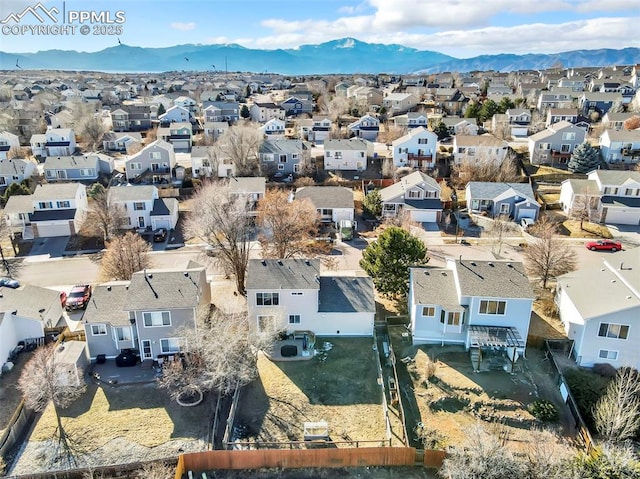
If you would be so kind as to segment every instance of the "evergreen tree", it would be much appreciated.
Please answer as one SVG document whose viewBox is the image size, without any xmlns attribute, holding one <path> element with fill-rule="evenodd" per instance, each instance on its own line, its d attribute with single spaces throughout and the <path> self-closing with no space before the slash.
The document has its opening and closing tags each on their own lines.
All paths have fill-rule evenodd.
<svg viewBox="0 0 640 479">
<path fill-rule="evenodd" d="M 247 119 L 251 116 L 250 111 L 247 105 L 245 103 L 241 108 L 240 115 L 243 119 Z"/>
<path fill-rule="evenodd" d="M 435 127 L 434 132 L 437 136 L 439 141 L 449 136 L 449 132 L 447 127 L 446 126 L 443 122 L 441 122 Z"/>
<path fill-rule="evenodd" d="M 480 113 L 480 106 L 478 103 L 474 102 L 470 102 L 465 111 L 465 118 L 478 118 Z"/>
<path fill-rule="evenodd" d="M 599 150 L 595 149 L 587 142 L 585 142 L 575 148 L 567 165 L 570 172 L 585 174 L 598 168 L 601 163 L 601 158 Z"/>
<path fill-rule="evenodd" d="M 382 199 L 379 190 L 374 190 L 365 195 L 363 202 L 363 208 L 365 212 L 374 217 L 379 217 L 382 213 Z"/>
<path fill-rule="evenodd" d="M 499 113 L 505 114 L 508 109 L 511 109 L 515 107 L 515 105 L 513 101 L 508 97 L 503 97 L 499 104 L 498 103 L 499 109 Z"/>
<path fill-rule="evenodd" d="M 483 122 L 491 119 L 495 113 L 499 113 L 499 107 L 497 103 L 492 99 L 488 99 L 483 103 L 478 115 L 478 119 Z"/>
<path fill-rule="evenodd" d="M 157 116 L 159 116 L 165 113 L 166 113 L 166 109 L 162 103 L 161 103 L 158 108 L 157 112 Z"/>
</svg>

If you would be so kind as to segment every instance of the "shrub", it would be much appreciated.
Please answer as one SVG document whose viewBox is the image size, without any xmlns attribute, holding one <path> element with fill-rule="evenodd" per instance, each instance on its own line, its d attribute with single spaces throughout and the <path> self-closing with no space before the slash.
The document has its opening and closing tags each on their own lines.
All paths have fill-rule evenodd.
<svg viewBox="0 0 640 479">
<path fill-rule="evenodd" d="M 608 378 L 612 378 L 616 375 L 617 371 L 615 367 L 607 363 L 598 363 L 593 365 L 593 372 L 603 377 Z"/>
<path fill-rule="evenodd" d="M 530 413 L 539 420 L 546 422 L 555 422 L 558 418 L 558 411 L 554 404 L 546 400 L 535 400 L 528 408 Z"/>
<path fill-rule="evenodd" d="M 583 417 L 590 427 L 594 426 L 593 415 L 593 411 L 596 404 L 603 395 L 610 380 L 588 370 L 577 368 L 573 368 L 564 372 L 565 379 Z"/>
</svg>

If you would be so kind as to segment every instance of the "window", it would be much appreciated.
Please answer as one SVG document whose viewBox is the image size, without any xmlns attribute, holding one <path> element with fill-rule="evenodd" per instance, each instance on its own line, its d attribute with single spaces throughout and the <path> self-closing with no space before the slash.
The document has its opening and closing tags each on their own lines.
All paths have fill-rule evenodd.
<svg viewBox="0 0 640 479">
<path fill-rule="evenodd" d="M 482 300 L 480 302 L 479 314 L 485 314 L 504 315 L 506 307 L 506 301 Z"/>
<path fill-rule="evenodd" d="M 134 202 L 134 210 L 137 211 L 144 211 L 145 209 L 145 203 L 143 202 Z"/>
<path fill-rule="evenodd" d="M 182 338 L 169 338 L 160 340 L 161 348 L 161 353 L 175 353 L 179 352 L 183 350 L 183 344 L 184 342 Z"/>
<path fill-rule="evenodd" d="M 414 199 L 420 199 L 422 195 L 420 190 L 409 190 L 408 195 L 409 198 Z"/>
<path fill-rule="evenodd" d="M 170 312 L 166 311 L 160 311 L 156 312 L 143 312 L 144 327 L 154 327 L 171 326 L 171 317 Z"/>
<path fill-rule="evenodd" d="M 458 153 L 460 154 L 464 154 L 466 152 L 466 148 L 465 147 L 462 147 L 458 148 Z"/>
<path fill-rule="evenodd" d="M 570 153 L 571 149 L 571 145 L 569 144 L 562 144 L 561 147 L 561 153 Z"/>
<path fill-rule="evenodd" d="M 500 214 L 505 214 L 503 215 L 509 214 L 510 209 L 510 205 L 507 203 L 501 203 L 500 206 Z"/>
<path fill-rule="evenodd" d="M 576 133 L 574 132 L 564 132 L 562 136 L 563 140 L 575 140 L 576 138 Z"/>
<path fill-rule="evenodd" d="M 618 339 L 627 339 L 628 335 L 629 327 L 628 325 L 617 324 L 613 323 L 600 323 L 599 331 L 598 336 L 602 337 Z"/>
<path fill-rule="evenodd" d="M 83 176 L 94 176 L 94 170 L 92 169 L 80 169 L 80 175 Z"/>
<path fill-rule="evenodd" d="M 342 159 L 342 152 L 336 151 L 334 154 L 334 158 L 337 159 Z"/>
<path fill-rule="evenodd" d="M 278 165 L 278 169 L 279 171 L 283 171 L 285 169 L 285 165 L 281 163 L 279 164 Z"/>
<path fill-rule="evenodd" d="M 302 296 L 303 294 L 303 292 L 290 292 L 291 296 Z"/>
<path fill-rule="evenodd" d="M 428 139 L 426 138 L 419 138 L 418 140 L 418 144 L 428 144 Z"/>
<path fill-rule="evenodd" d="M 467 154 L 469 155 L 467 156 L 475 156 L 475 148 L 468 148 Z"/>
<path fill-rule="evenodd" d="M 460 326 L 461 322 L 461 313 L 459 312 L 448 312 L 447 319 L 447 325 Z"/>
<path fill-rule="evenodd" d="M 333 212 L 333 210 L 331 209 L 321 209 L 320 211 L 322 216 L 332 216 Z"/>
<path fill-rule="evenodd" d="M 422 316 L 427 317 L 434 317 L 435 315 L 435 307 L 431 306 L 424 306 L 422 309 Z"/>
<path fill-rule="evenodd" d="M 603 350 L 599 350 L 599 352 L 598 356 L 600 359 L 617 360 L 618 353 L 617 351 Z"/>
<path fill-rule="evenodd" d="M 550 148 L 550 143 L 540 143 L 539 145 L 539 149 L 542 150 L 549 150 Z"/>
<path fill-rule="evenodd" d="M 150 152 L 149 157 L 151 159 L 157 160 L 161 159 L 161 153 L 159 152 Z"/>
<path fill-rule="evenodd" d="M 58 201 L 57 204 L 57 208 L 70 208 L 70 202 L 68 201 Z"/>
<path fill-rule="evenodd" d="M 282 163 L 286 163 L 287 159 L 287 155 L 286 154 L 283 154 L 279 155 L 279 161 Z"/>
<path fill-rule="evenodd" d="M 92 324 L 91 327 L 91 331 L 93 336 L 105 335 L 107 334 L 106 325 L 104 324 Z"/>
<path fill-rule="evenodd" d="M 130 163 L 130 169 L 133 170 L 141 170 L 142 168 L 141 163 L 139 162 L 134 162 Z"/>
<path fill-rule="evenodd" d="M 288 320 L 289 324 L 300 324 L 300 315 L 289 315 L 289 319 Z"/>
<path fill-rule="evenodd" d="M 256 293 L 256 304 L 259 306 L 274 306 L 279 305 L 279 293 Z"/>
<path fill-rule="evenodd" d="M 51 209 L 53 206 L 52 202 L 39 202 L 38 205 L 38 209 Z"/>
<path fill-rule="evenodd" d="M 130 341 L 131 339 L 131 329 L 128 327 L 119 327 L 115 328 L 115 334 L 118 341 Z"/>
</svg>

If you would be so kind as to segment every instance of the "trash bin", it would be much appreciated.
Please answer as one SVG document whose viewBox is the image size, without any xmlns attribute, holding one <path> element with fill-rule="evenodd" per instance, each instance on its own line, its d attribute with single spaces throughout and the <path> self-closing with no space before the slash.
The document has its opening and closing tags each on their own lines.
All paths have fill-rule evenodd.
<svg viewBox="0 0 640 479">
<path fill-rule="evenodd" d="M 100 354 L 96 356 L 96 363 L 99 364 L 104 364 L 106 361 L 106 355 L 104 354 Z"/>
</svg>

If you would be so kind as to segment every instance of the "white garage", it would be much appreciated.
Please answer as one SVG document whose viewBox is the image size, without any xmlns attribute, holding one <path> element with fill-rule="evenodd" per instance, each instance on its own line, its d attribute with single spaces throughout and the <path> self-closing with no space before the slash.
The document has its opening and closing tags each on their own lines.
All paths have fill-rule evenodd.
<svg viewBox="0 0 640 479">
<path fill-rule="evenodd" d="M 615 224 L 636 225 L 640 225 L 640 208 L 616 208 L 608 207 L 603 217 L 603 222 L 608 223 Z"/>
<path fill-rule="evenodd" d="M 52 237 L 71 236 L 72 234 L 71 221 L 67 221 L 63 222 L 41 222 L 33 223 L 35 236 L 41 238 L 48 237 Z"/>
<path fill-rule="evenodd" d="M 419 223 L 423 223 L 428 222 L 430 223 L 439 221 L 440 214 L 440 210 L 409 210 L 411 220 Z"/>
</svg>

